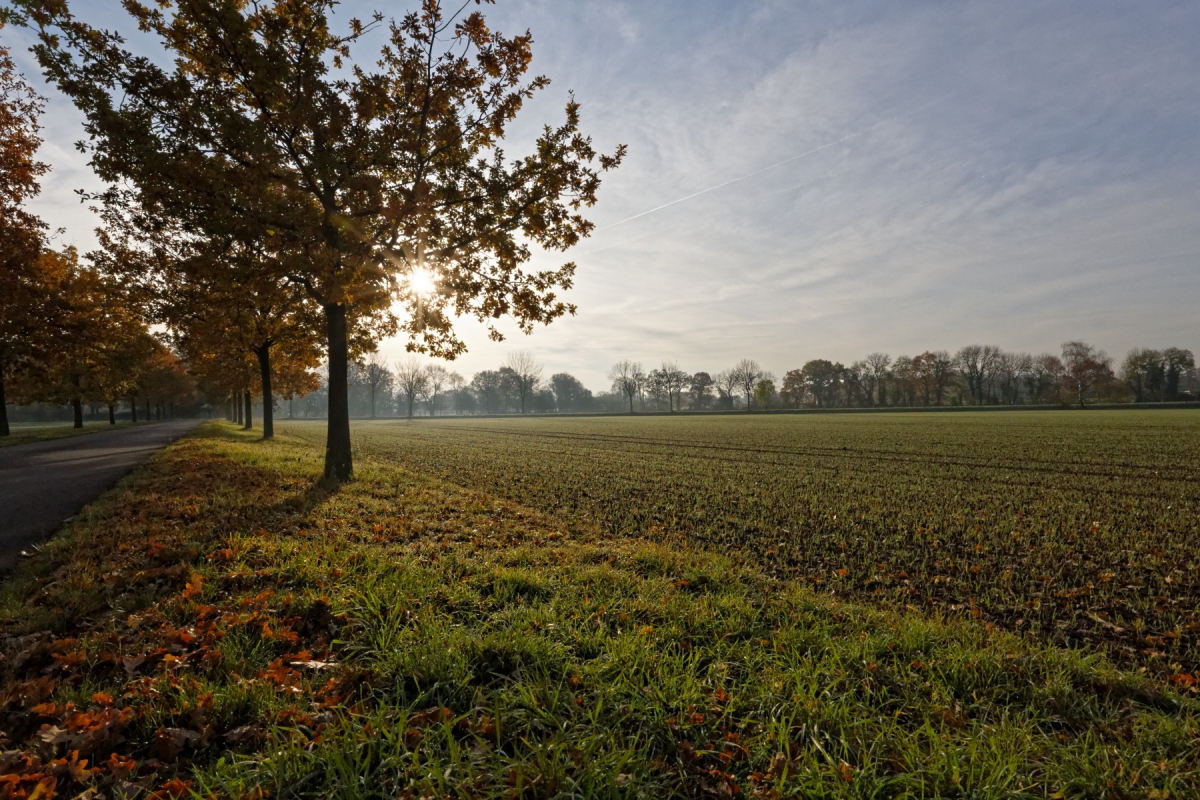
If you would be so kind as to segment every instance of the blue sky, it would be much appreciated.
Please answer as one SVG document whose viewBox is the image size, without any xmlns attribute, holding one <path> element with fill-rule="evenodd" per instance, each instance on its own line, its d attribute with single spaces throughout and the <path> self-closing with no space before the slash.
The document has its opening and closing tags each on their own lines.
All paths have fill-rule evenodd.
<svg viewBox="0 0 1200 800">
<path fill-rule="evenodd" d="M 627 163 L 607 178 L 593 216 L 599 231 L 566 257 L 578 263 L 577 316 L 499 344 L 488 342 L 478 324 L 461 323 L 471 351 L 453 367 L 466 374 L 495 365 L 512 349 L 531 349 L 551 372 L 569 370 L 594 389 L 606 388 L 605 373 L 617 359 L 677 360 L 684 369 L 717 371 L 750 356 L 778 375 L 817 357 L 850 362 L 878 349 L 898 356 L 980 342 L 1015 350 L 1055 351 L 1063 340 L 1083 337 L 1120 358 L 1130 346 L 1200 346 L 1200 3 L 1066 2 L 654 2 L 501 0 L 485 10 L 495 29 L 535 34 L 534 70 L 554 80 L 515 126 L 509 152 L 518 153 L 543 122 L 557 122 L 569 88 L 583 104 L 584 125 L 601 149 L 629 144 Z M 81 136 L 78 115 L 51 88 L 44 157 L 55 167 L 35 208 L 53 225 L 67 228 L 62 241 L 90 247 L 94 223 L 72 192 L 95 183 L 72 143 Z M 123 14 L 112 0 L 75 1 L 88 16 L 125 28 Z M 338 15 L 403 14 L 408 4 L 352 0 Z M 25 35 L 8 29 L 3 34 L 31 78 L 40 76 L 24 49 Z M 401 356 L 403 343 L 386 342 L 385 354 Z M 564 257 L 539 253 L 537 262 L 551 266 Z"/>
</svg>

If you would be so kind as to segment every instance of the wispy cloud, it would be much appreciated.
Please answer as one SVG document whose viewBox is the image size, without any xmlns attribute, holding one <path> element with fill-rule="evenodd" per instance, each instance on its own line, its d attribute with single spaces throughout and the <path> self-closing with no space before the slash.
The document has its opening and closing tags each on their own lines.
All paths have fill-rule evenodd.
<svg viewBox="0 0 1200 800">
<path fill-rule="evenodd" d="M 875 349 L 912 353 L 984 340 L 1036 352 L 1081 335 L 1114 352 L 1135 345 L 1177 344 L 1200 350 L 1194 306 L 1200 294 L 1200 83 L 1200 5 L 1183 2 L 1146 5 L 1087 0 L 1059 3 L 828 2 L 675 0 L 654 3 L 505 0 L 487 10 L 496 29 L 533 31 L 536 43 L 533 69 L 555 81 L 526 111 L 518 136 L 559 117 L 568 88 L 583 102 L 584 123 L 602 150 L 626 141 L 631 156 L 602 188 L 595 237 L 569 254 L 538 254 L 539 263 L 578 261 L 577 316 L 500 345 L 488 342 L 481 325 L 462 323 L 471 351 L 457 367 L 465 373 L 496 364 L 510 348 L 530 348 L 543 357 L 549 371 L 568 370 L 600 389 L 608 366 L 618 358 L 678 359 L 685 368 L 716 370 L 749 355 L 780 374 L 814 356 L 851 361 Z M 77 118 L 59 102 L 46 130 L 55 166 L 41 211 L 85 240 L 73 189 L 88 182 L 86 166 L 69 145 L 81 135 Z M 338 10 L 348 17 L 378 4 L 352 0 Z M 100 16 L 113 0 L 88 5 Z"/>
</svg>

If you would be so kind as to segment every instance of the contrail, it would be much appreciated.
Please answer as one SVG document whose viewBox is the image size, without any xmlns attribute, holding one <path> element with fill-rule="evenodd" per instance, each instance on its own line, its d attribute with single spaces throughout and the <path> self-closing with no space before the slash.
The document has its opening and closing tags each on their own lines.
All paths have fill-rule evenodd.
<svg viewBox="0 0 1200 800">
<path fill-rule="evenodd" d="M 810 180 L 760 195 L 756 195 L 753 199 L 759 199 L 765 197 L 770 197 L 810 186 L 818 180 L 823 180 L 849 172 L 851 168 L 842 169 L 816 176 Z M 593 255 L 613 249 L 625 247 L 633 243 L 655 236 L 655 232 L 652 230 L 639 236 L 592 250 L 585 251 L 578 254 L 580 257 Z M 747 206 L 752 201 L 748 200 L 736 207 Z M 684 198 L 673 202 L 682 202 Z M 653 213 L 649 211 L 643 213 Z"/>
<path fill-rule="evenodd" d="M 626 223 L 657 212 L 683 202 L 745 180 L 776 168 L 835 146 L 865 133 L 890 121 L 907 118 L 923 111 L 943 101 L 955 92 L 951 92 L 937 98 L 922 106 L 906 114 L 888 118 L 879 121 L 859 131 L 848 134 L 839 139 L 785 159 L 744 175 L 704 189 L 597 229 L 597 233 Z"/>
<path fill-rule="evenodd" d="M 651 209 L 598 229 L 597 232 L 606 230 L 705 194 L 750 178 L 762 173 L 837 145 L 858 134 L 848 134 L 840 139 L 783 160 L 742 176 L 702 190 Z"/>
</svg>

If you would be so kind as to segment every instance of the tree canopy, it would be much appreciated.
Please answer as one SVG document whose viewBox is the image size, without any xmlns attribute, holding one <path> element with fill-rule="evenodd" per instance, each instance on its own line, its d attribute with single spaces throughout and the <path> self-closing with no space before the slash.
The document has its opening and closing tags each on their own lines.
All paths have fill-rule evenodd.
<svg viewBox="0 0 1200 800">
<path fill-rule="evenodd" d="M 141 30 L 156 36 L 173 58 L 170 70 L 131 52 L 119 33 L 96 29 L 74 17 L 63 0 L 17 0 L 41 35 L 35 51 L 46 73 L 83 111 L 93 166 L 131 208 L 145 231 L 174 229 L 185 235 L 267 242 L 282 271 L 323 310 L 330 372 L 326 477 L 345 479 L 352 473 L 346 387 L 349 308 L 387 316 L 394 300 L 404 309 L 399 323 L 412 349 L 453 358 L 465 348 L 452 327 L 454 316 L 474 315 L 501 339 L 493 321 L 507 314 L 524 332 L 575 310 L 556 295 L 571 286 L 574 264 L 533 272 L 524 269 L 534 247 L 564 251 L 592 232 L 583 210 L 595 202 L 602 172 L 618 166 L 625 148 L 601 156 L 580 129 L 580 105 L 570 97 L 562 123 L 544 127 L 527 156 L 509 160 L 499 145 L 525 101 L 550 83 L 544 76 L 526 78 L 534 41 L 528 32 L 510 38 L 489 29 L 481 12 L 449 16 L 437 0 L 423 0 L 419 9 L 398 19 L 347 20 L 344 35 L 333 30 L 334 0 L 272 0 L 260 3 L 184 0 L 168 8 L 128 0 L 123 5 Z M 353 59 L 352 51 L 372 31 L 386 38 L 373 69 Z"/>
</svg>

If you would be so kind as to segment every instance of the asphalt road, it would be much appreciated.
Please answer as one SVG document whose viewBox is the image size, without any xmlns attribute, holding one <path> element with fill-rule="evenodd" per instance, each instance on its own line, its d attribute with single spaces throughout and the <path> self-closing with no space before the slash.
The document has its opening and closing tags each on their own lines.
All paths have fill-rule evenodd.
<svg viewBox="0 0 1200 800">
<path fill-rule="evenodd" d="M 136 427 L 0 448 L 0 572 L 6 572 L 18 561 L 21 552 L 43 541 L 54 533 L 69 519 L 148 457 L 196 426 L 200 420 L 177 420 Z"/>
</svg>

